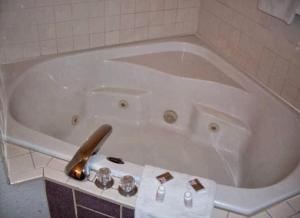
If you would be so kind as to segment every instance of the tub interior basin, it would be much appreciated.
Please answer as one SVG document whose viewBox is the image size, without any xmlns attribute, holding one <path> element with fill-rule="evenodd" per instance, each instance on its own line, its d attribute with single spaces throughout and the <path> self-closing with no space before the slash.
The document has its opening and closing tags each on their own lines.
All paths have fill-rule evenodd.
<svg viewBox="0 0 300 218">
<path fill-rule="evenodd" d="M 136 164 L 156 166 L 214 180 L 220 184 L 231 186 L 251 188 L 262 187 L 274 184 L 289 175 L 299 163 L 300 155 L 298 130 L 300 125 L 293 113 L 272 99 L 256 95 L 248 88 L 221 69 L 224 65 L 213 64 L 204 57 L 192 53 L 180 51 L 154 52 L 138 55 L 130 55 L 122 57 L 105 58 L 105 54 L 96 52 L 92 53 L 72 55 L 43 62 L 29 67 L 17 78 L 10 91 L 9 114 L 18 123 L 7 133 L 16 138 L 13 128 L 19 128 L 25 127 L 79 147 L 102 124 L 111 124 L 114 130 L 99 153 L 109 156 L 118 157 Z M 168 109 L 177 113 L 177 120 L 172 124 L 165 122 L 164 114 Z M 235 70 L 227 67 L 229 73 Z M 293 131 L 283 128 L 289 126 Z M 272 155 L 267 155 L 270 150 Z M 282 117 L 283 112 L 286 116 Z"/>
</svg>

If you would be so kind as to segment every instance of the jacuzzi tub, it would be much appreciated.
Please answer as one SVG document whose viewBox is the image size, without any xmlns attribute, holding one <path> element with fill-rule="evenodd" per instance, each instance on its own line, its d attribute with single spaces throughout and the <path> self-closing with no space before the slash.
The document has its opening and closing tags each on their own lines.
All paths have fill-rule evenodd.
<svg viewBox="0 0 300 218">
<path fill-rule="evenodd" d="M 265 90 L 210 50 L 200 41 L 193 37 L 171 39 L 74 53 L 4 66 L 4 70 L 10 78 L 8 85 L 9 107 L 7 135 L 7 141 L 63 159 L 70 160 L 78 148 L 92 132 L 101 125 L 107 123 L 113 126 L 113 132 L 99 153 L 91 159 L 90 165 L 94 170 L 102 166 L 109 166 L 115 174 L 132 174 L 138 179 L 141 175 L 143 165 L 147 164 L 215 180 L 218 184 L 215 206 L 245 214 L 251 214 L 279 201 L 300 193 L 300 129 L 299 114 Z M 166 110 L 176 111 L 177 119 L 173 125 L 165 122 L 163 116 Z M 126 165 L 119 165 L 106 161 L 105 156 L 119 157 L 126 161 Z"/>
</svg>

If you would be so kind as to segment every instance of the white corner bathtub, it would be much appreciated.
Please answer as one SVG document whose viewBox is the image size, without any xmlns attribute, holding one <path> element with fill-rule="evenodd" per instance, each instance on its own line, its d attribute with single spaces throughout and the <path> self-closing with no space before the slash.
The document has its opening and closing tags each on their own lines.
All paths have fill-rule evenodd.
<svg viewBox="0 0 300 218">
<path fill-rule="evenodd" d="M 103 124 L 107 123 L 113 126 L 113 132 L 97 155 L 93 157 L 90 163 L 92 168 L 97 169 L 103 165 L 111 167 L 115 174 L 131 173 L 137 178 L 141 177 L 142 166 L 147 164 L 215 180 L 218 184 L 215 206 L 244 214 L 252 214 L 279 201 L 300 193 L 300 129 L 299 114 L 213 52 L 197 39 L 193 37 L 183 37 L 80 52 L 3 66 L 8 78 L 9 112 L 8 116 L 7 141 L 69 161 L 78 148 L 91 133 Z M 164 122 L 163 115 L 166 110 L 174 110 L 179 118 L 174 124 Z M 126 161 L 125 165 L 117 165 L 106 160 L 105 156 L 119 157 Z M 213 131 L 209 128 L 211 124 L 217 125 L 217 130 Z M 125 101 L 125 107 L 120 107 L 120 101 Z"/>
</svg>

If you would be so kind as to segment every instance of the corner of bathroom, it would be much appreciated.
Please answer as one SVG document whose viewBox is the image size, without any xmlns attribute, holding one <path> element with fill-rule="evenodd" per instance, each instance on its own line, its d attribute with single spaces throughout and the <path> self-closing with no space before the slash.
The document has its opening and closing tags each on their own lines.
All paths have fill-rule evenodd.
<svg viewBox="0 0 300 218">
<path fill-rule="evenodd" d="M 0 218 L 7 218 L 230 218 L 300 218 L 300 0 L 57 0 L 0 0 Z"/>
</svg>

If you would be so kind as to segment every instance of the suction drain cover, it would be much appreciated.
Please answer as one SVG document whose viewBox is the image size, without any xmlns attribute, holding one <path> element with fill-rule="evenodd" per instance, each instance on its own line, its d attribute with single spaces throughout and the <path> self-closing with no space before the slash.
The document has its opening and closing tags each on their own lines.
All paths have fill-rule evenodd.
<svg viewBox="0 0 300 218">
<path fill-rule="evenodd" d="M 170 124 L 175 123 L 178 117 L 176 112 L 172 110 L 167 110 L 166 112 L 165 110 L 163 117 L 165 121 L 166 122 Z"/>
</svg>

